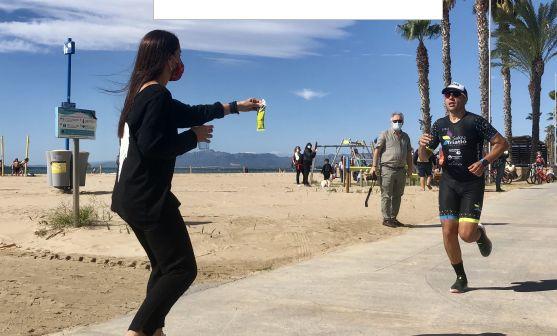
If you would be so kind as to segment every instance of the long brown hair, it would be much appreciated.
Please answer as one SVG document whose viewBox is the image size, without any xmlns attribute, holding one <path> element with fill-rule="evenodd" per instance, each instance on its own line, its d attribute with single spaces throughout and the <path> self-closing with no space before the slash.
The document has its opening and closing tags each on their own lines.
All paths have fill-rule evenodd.
<svg viewBox="0 0 557 336">
<path fill-rule="evenodd" d="M 154 30 L 146 34 L 141 40 L 135 60 L 135 65 L 129 80 L 125 87 L 127 93 L 121 113 L 118 126 L 118 137 L 122 138 L 127 117 L 132 107 L 135 98 L 142 85 L 159 77 L 162 73 L 167 63 L 180 47 L 178 38 L 172 33 L 162 30 Z"/>
</svg>

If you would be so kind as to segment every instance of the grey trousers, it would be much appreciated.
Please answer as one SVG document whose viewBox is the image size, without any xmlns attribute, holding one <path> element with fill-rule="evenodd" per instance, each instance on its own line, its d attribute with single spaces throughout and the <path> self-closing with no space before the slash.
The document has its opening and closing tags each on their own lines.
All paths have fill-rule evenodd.
<svg viewBox="0 0 557 336">
<path fill-rule="evenodd" d="M 382 165 L 380 174 L 381 198 L 381 206 L 382 214 L 384 219 L 393 219 L 397 217 L 400 208 L 402 196 L 404 193 L 406 178 L 406 169 L 393 169 Z"/>
</svg>

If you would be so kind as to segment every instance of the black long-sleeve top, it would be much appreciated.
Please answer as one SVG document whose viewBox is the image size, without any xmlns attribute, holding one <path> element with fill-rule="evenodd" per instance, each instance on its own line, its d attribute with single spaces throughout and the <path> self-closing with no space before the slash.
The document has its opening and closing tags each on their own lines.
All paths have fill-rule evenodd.
<svg viewBox="0 0 557 336">
<path fill-rule="evenodd" d="M 111 209 L 117 213 L 130 225 L 149 226 L 158 223 L 165 208 L 177 208 L 181 204 L 171 192 L 171 184 L 175 165 L 176 157 L 197 147 L 197 138 L 192 129 L 179 133 L 178 129 L 202 125 L 207 122 L 224 116 L 223 104 L 189 106 L 173 99 L 170 92 L 163 85 L 155 84 L 145 88 L 135 96 L 131 109 L 127 117 L 123 136 L 120 143 L 120 152 L 117 179 L 113 191 Z"/>
</svg>

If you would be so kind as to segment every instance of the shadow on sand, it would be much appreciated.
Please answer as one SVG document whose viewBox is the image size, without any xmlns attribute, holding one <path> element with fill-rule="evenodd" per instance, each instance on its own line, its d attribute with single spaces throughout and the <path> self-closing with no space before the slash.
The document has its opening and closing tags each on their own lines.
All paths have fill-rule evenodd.
<svg viewBox="0 0 557 336">
<path fill-rule="evenodd" d="M 441 227 L 441 224 L 427 224 L 419 225 L 407 224 L 409 225 L 405 225 L 405 227 L 412 228 L 428 228 Z M 481 223 L 484 225 L 489 226 L 493 226 L 510 225 L 510 223 L 492 223 L 486 222 L 488 223 Z"/>
<path fill-rule="evenodd" d="M 112 191 L 83 191 L 79 193 L 83 195 L 101 195 L 112 194 Z"/>
<path fill-rule="evenodd" d="M 185 224 L 188 226 L 193 226 L 209 224 L 214 223 L 211 221 L 185 221 Z"/>
<path fill-rule="evenodd" d="M 480 290 L 512 290 L 516 292 L 540 292 L 557 290 L 557 279 L 550 279 L 546 280 L 517 282 L 510 283 L 513 286 L 503 287 L 478 287 L 474 288 L 470 286 L 469 291 Z"/>
<path fill-rule="evenodd" d="M 467 334 L 459 333 L 451 333 L 433 334 L 424 334 L 414 335 L 417 336 L 506 336 L 506 334 L 500 333 L 493 333 L 488 332 L 488 333 L 473 334 L 465 333 Z"/>
</svg>

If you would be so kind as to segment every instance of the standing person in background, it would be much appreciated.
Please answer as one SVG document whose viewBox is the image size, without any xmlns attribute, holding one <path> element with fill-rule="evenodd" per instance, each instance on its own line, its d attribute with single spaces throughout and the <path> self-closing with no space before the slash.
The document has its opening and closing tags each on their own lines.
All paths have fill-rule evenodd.
<svg viewBox="0 0 557 336">
<path fill-rule="evenodd" d="M 339 174 L 341 183 L 344 184 L 344 156 L 341 156 L 338 164 L 339 170 Z"/>
<path fill-rule="evenodd" d="M 180 202 L 171 192 L 171 183 L 175 166 L 176 157 L 197 147 L 199 142 L 211 142 L 213 126 L 204 124 L 214 119 L 241 112 L 257 110 L 262 104 L 260 99 L 251 99 L 223 104 L 189 106 L 173 98 L 166 86 L 169 81 L 179 80 L 184 70 L 178 37 L 168 31 L 154 30 L 145 35 L 140 42 L 133 70 L 126 89 L 127 93 L 118 126 L 118 136 L 120 140 L 120 152 L 116 180 L 113 192 L 111 209 L 117 213 L 129 224 L 146 253 L 151 263 L 151 274 L 148 281 L 146 297 L 136 313 L 125 336 L 161 336 L 166 316 L 174 304 L 193 282 L 197 274 L 197 267 L 190 239 L 182 216 L 179 210 Z M 179 134 L 178 128 L 191 128 Z"/>
<path fill-rule="evenodd" d="M 418 175 L 420 178 L 420 185 L 423 191 L 425 191 L 426 185 L 429 190 L 433 189 L 432 188 L 431 184 L 433 169 L 434 164 L 435 166 L 435 155 L 431 152 L 427 161 L 423 162 L 419 157 L 418 153 L 418 149 L 415 149 L 413 157 L 413 162 L 417 169 Z"/>
<path fill-rule="evenodd" d="M 315 158 L 316 154 L 316 150 L 311 148 L 312 147 L 311 143 L 307 143 L 307 144 L 304 150 L 303 157 L 303 183 L 304 185 L 309 187 L 310 183 L 308 179 L 312 164 L 314 158 Z"/>
<path fill-rule="evenodd" d="M 498 159 L 494 161 L 493 165 L 496 170 L 496 192 L 504 192 L 504 191 L 501 187 L 502 178 L 503 178 L 505 172 L 506 162 L 509 156 L 509 152 L 505 151 Z"/>
<path fill-rule="evenodd" d="M 402 131 L 404 120 L 403 113 L 397 112 L 391 114 L 391 127 L 379 136 L 374 152 L 373 162 L 370 174 L 373 176 L 376 172 L 377 168 L 380 168 L 379 172 L 381 191 L 381 206 L 383 218 L 383 225 L 394 228 L 405 225 L 396 219 L 399 212 L 402 196 L 404 192 L 406 180 L 406 175 L 410 177 L 413 171 L 412 152 L 411 143 L 408 134 Z"/>
<path fill-rule="evenodd" d="M 296 172 L 296 184 L 299 185 L 300 183 L 299 181 L 300 173 L 302 173 L 303 159 L 302 153 L 301 152 L 301 148 L 298 146 L 296 146 L 292 157 L 292 164 Z"/>
<path fill-rule="evenodd" d="M 323 175 L 324 181 L 326 181 L 326 186 L 328 187 L 330 186 L 330 182 L 331 176 L 333 173 L 333 169 L 329 162 L 329 159 L 324 159 L 324 164 L 322 168 L 321 172 Z"/>
</svg>

